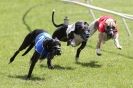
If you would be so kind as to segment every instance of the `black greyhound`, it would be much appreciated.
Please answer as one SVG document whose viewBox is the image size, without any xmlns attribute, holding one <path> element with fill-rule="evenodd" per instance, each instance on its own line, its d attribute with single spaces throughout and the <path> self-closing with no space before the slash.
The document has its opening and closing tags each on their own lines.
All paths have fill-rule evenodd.
<svg viewBox="0 0 133 88">
<path fill-rule="evenodd" d="M 68 25 L 68 20 L 65 19 L 63 24 L 59 24 L 59 25 L 55 23 L 54 19 L 54 15 L 55 11 L 53 11 L 52 14 L 52 21 L 53 25 L 57 28 L 52 35 L 53 38 L 56 38 L 60 40 L 60 41 L 67 42 L 67 45 L 77 46 L 81 44 L 81 45 L 77 50 L 75 58 L 77 62 L 81 51 L 81 50 L 85 48 L 89 35 L 90 34 L 89 31 L 88 26 L 90 25 L 86 22 L 82 21 L 78 21 L 75 23 L 71 25 Z"/>
<path fill-rule="evenodd" d="M 27 48 L 27 49 L 22 56 L 26 55 L 35 45 L 35 51 L 33 55 L 30 60 L 31 64 L 29 70 L 27 78 L 29 79 L 30 78 L 35 65 L 38 60 L 38 59 L 42 59 L 47 58 L 47 64 L 49 69 L 50 67 L 50 69 L 54 67 L 51 65 L 51 61 L 54 57 L 56 55 L 61 55 L 60 45 L 61 47 L 59 40 L 51 38 L 53 37 L 51 36 L 45 31 L 41 29 L 37 29 L 33 31 L 28 34 L 25 38 L 19 49 L 18 49 L 10 59 L 10 62 L 9 63 L 13 62 L 15 58 L 19 53 L 21 51 Z"/>
</svg>

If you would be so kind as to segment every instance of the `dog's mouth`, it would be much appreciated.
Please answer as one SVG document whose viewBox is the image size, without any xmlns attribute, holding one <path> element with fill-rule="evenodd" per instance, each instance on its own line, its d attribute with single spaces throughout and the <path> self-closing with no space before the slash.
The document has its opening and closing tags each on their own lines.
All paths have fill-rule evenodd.
<svg viewBox="0 0 133 88">
<path fill-rule="evenodd" d="M 56 46 L 52 48 L 52 53 L 55 55 L 61 55 L 61 48 L 58 46 Z"/>
<path fill-rule="evenodd" d="M 89 37 L 90 36 L 90 32 L 89 31 L 85 31 L 80 35 L 82 39 L 86 41 Z"/>
<path fill-rule="evenodd" d="M 106 32 L 108 37 L 113 38 L 115 34 L 117 31 L 115 27 L 114 26 L 110 27 L 112 26 L 107 26 L 106 28 Z"/>
</svg>

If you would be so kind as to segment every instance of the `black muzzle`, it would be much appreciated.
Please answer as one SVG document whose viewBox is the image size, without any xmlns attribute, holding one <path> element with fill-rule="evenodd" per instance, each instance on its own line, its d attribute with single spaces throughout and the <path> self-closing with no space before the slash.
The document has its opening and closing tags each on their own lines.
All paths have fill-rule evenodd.
<svg viewBox="0 0 133 88">
<path fill-rule="evenodd" d="M 61 55 L 61 48 L 59 46 L 55 46 L 57 47 L 54 47 L 52 51 L 54 55 Z"/>
<path fill-rule="evenodd" d="M 81 33 L 81 37 L 84 38 L 82 39 L 86 41 L 89 37 L 90 36 L 90 32 L 87 30 L 88 31 L 84 31 L 82 35 Z"/>
</svg>

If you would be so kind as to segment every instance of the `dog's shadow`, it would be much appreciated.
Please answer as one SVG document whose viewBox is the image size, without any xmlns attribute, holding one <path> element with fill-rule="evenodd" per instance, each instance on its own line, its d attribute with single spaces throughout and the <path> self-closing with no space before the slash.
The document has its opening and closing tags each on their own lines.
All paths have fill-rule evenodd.
<svg viewBox="0 0 133 88">
<path fill-rule="evenodd" d="M 123 54 L 111 51 L 105 50 L 101 50 L 104 52 L 109 53 L 120 56 L 130 59 L 133 59 L 133 56 L 130 56 Z M 93 46 L 89 45 L 87 46 L 93 49 L 95 49 Z"/>
<path fill-rule="evenodd" d="M 74 70 L 76 68 L 69 67 L 65 67 L 58 65 L 54 65 L 53 71 L 54 69 L 59 70 Z M 40 67 L 43 68 L 49 68 L 45 65 L 41 64 Z"/>
<path fill-rule="evenodd" d="M 77 62 L 75 63 L 84 67 L 99 68 L 103 66 L 99 64 L 98 65 L 98 61 L 89 61 L 91 62 L 86 63 L 88 62 Z"/>
<path fill-rule="evenodd" d="M 23 75 L 17 75 L 11 76 L 13 75 L 8 75 L 9 78 L 16 78 L 24 80 L 29 80 L 38 81 L 36 80 L 41 81 L 42 79 L 42 81 L 46 79 L 44 78 L 37 77 L 31 76 L 31 78 L 29 79 L 27 79 L 27 75 L 21 76 Z"/>
</svg>

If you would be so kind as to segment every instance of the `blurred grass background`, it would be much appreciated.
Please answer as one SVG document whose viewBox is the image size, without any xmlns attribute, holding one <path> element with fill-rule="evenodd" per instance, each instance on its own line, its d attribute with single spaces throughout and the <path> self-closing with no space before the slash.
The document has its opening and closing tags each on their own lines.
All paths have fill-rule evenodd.
<svg viewBox="0 0 133 88">
<path fill-rule="evenodd" d="M 25 21 L 29 24 L 32 29 L 41 28 L 47 30 L 51 35 L 56 28 L 53 25 L 51 21 L 51 14 L 53 9 L 56 9 L 55 18 L 57 24 L 63 22 L 64 16 L 68 16 L 70 20 L 70 23 L 72 23 L 79 20 L 83 20 L 89 23 L 93 20 L 89 12 L 86 8 L 72 4 L 68 4 L 60 1 L 61 0 L 10 0 L 12 1 L 6 0 L 0 0 L 0 58 L 0 77 L 1 81 L 0 84 L 0 88 L 133 88 L 133 57 L 133 41 L 132 37 L 128 37 L 124 26 L 120 17 L 114 16 L 117 20 L 119 26 L 120 34 L 120 42 L 123 47 L 123 50 L 117 50 L 114 46 L 111 40 L 107 42 L 103 46 L 102 51 L 103 55 L 100 57 L 96 56 L 95 52 L 95 48 L 97 40 L 97 32 L 89 40 L 85 49 L 81 53 L 79 61 L 80 61 L 77 65 L 74 58 L 76 50 L 79 47 L 74 48 L 66 46 L 66 43 L 62 43 L 62 48 L 63 54 L 59 57 L 55 57 L 52 62 L 56 69 L 50 70 L 48 68 L 45 60 L 41 63 L 38 62 L 36 65 L 32 75 L 33 75 L 31 80 L 27 81 L 24 79 L 28 72 L 29 68 L 29 62 L 31 55 L 32 57 L 33 50 L 26 56 L 22 57 L 20 53 L 12 64 L 8 65 L 9 59 L 18 48 L 22 42 L 27 33 L 29 33 L 25 26 L 24 26 L 22 22 L 22 18 L 25 12 L 31 7 L 38 4 L 43 4 L 43 6 L 39 6 L 35 8 L 28 14 Z M 92 4 L 100 7 L 120 12 L 128 13 L 133 15 L 133 0 L 122 0 L 124 1 L 118 0 L 93 0 Z M 108 14 L 94 11 L 97 18 L 102 15 Z M 127 21 L 132 33 L 132 21 Z"/>
</svg>

